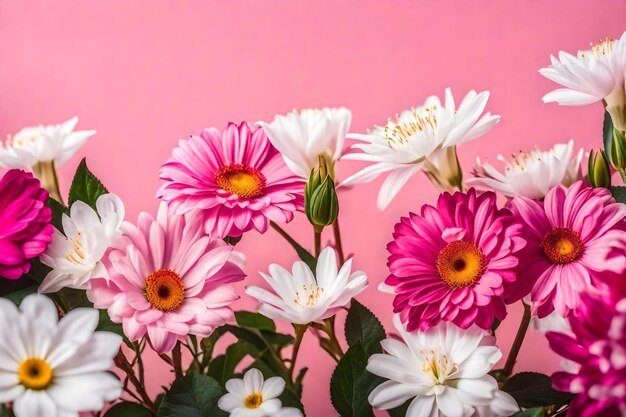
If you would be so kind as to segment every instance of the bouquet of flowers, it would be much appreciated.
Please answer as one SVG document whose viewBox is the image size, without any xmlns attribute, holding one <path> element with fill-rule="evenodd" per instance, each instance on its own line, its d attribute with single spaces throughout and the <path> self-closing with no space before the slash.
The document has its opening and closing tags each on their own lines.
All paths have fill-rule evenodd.
<svg viewBox="0 0 626 417">
<path fill-rule="evenodd" d="M 490 93 L 469 91 L 458 104 L 449 88 L 441 101 L 436 95 L 363 134 L 350 133 L 351 112 L 344 108 L 309 109 L 276 116 L 272 122 L 229 124 L 221 131 L 211 127 L 180 142 L 159 172 L 162 183 L 155 196 L 161 200 L 157 213 L 142 212 L 136 220 L 125 220 L 125 204 L 90 171 L 84 158 L 77 168 L 67 197 L 60 193 L 56 169 L 69 160 L 95 131 L 76 131 L 77 118 L 59 125 L 24 128 L 0 147 L 0 165 L 8 170 L 0 181 L 0 415 L 20 417 L 75 417 L 86 411 L 102 417 L 303 416 L 302 396 L 308 370 L 298 365 L 298 353 L 304 337 L 318 338 L 320 349 L 337 362 L 330 384 L 332 405 L 342 417 L 382 415 L 416 417 L 526 416 L 617 417 L 626 415 L 626 187 L 613 182 L 626 179 L 626 32 L 619 40 L 605 39 L 575 56 L 561 51 L 540 73 L 564 87 L 548 93 L 542 100 L 567 105 L 604 104 L 605 113 L 601 149 L 589 151 L 586 176 L 582 171 L 584 149 L 576 150 L 572 141 L 503 158 L 503 171 L 481 160 L 465 180 L 456 149 L 493 129 L 501 117 L 485 111 Z M 368 285 L 367 274 L 356 270 L 342 245 L 339 221 L 340 199 L 349 197 L 349 189 L 386 174 L 377 198 L 382 211 L 413 176 L 421 172 L 441 191 L 438 200 L 400 218 L 387 245 L 389 276 L 375 285 L 392 300 L 394 330 L 387 334 L 377 317 L 355 299 Z M 247 232 L 266 233 L 271 229 L 286 239 L 299 259 L 290 266 L 271 264 L 261 274 L 265 287 L 247 286 L 243 295 L 232 284 L 244 279 L 244 257 L 236 245 Z M 546 334 L 551 349 L 562 357 L 562 370 L 551 376 L 514 370 L 530 321 Z M 172 369 L 173 379 L 158 393 L 146 392 L 145 354 L 150 349 Z M 497 344 L 498 328 L 512 303 L 522 303 L 524 314 L 506 360 Z M 315 238 L 311 246 L 296 241 L 283 226 L 301 214 L 308 218 Z M 337 164 L 349 159 L 368 163 L 362 170 L 342 179 L 335 175 Z M 242 296 L 257 299 L 258 311 L 233 311 L 231 304 Z M 346 309 L 345 335 L 337 335 L 335 316 Z M 278 333 L 275 321 L 290 323 L 294 332 Z M 322 233 L 333 236 L 332 244 L 322 248 Z"/>
</svg>

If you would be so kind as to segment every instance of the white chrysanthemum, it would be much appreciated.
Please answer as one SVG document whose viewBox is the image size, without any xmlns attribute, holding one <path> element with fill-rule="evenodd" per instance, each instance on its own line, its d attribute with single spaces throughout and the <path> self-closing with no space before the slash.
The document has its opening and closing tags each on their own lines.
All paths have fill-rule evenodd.
<svg viewBox="0 0 626 417">
<path fill-rule="evenodd" d="M 367 134 L 349 134 L 348 138 L 360 140 L 366 143 L 352 145 L 363 152 L 344 155 L 345 159 L 361 160 L 375 163 L 345 180 L 341 185 L 346 185 L 369 182 L 386 172 L 391 172 L 384 181 L 378 196 L 378 208 L 384 210 L 411 177 L 421 170 L 436 184 L 443 189 L 449 190 L 460 185 L 461 174 L 456 153 L 456 146 L 482 136 L 492 129 L 501 117 L 487 113 L 483 114 L 489 95 L 488 91 L 478 93 L 471 91 L 466 95 L 457 110 L 450 88 L 445 90 L 445 101 L 443 105 L 437 96 L 428 97 L 422 106 L 402 112 L 395 121 L 390 119 L 385 126 L 377 126 Z"/>
<path fill-rule="evenodd" d="M 30 169 L 39 162 L 54 162 L 57 168 L 61 166 L 71 158 L 87 139 L 95 134 L 95 130 L 81 131 L 73 131 L 78 121 L 77 116 L 61 124 L 24 128 L 13 136 L 8 138 L 5 144 L 0 143 L 0 167 L 7 168 L 25 168 Z"/>
<path fill-rule="evenodd" d="M 495 191 L 509 197 L 522 196 L 534 199 L 543 199 L 550 189 L 560 184 L 567 186 L 582 178 L 581 165 L 584 152 L 582 148 L 578 153 L 574 154 L 574 144 L 571 140 L 566 144 L 558 144 L 548 151 L 535 150 L 530 152 L 521 152 L 508 161 L 500 154 L 497 159 L 506 164 L 503 174 L 487 162 L 483 163 L 477 159 L 477 166 L 474 171 L 476 178 L 466 179 L 466 185 Z"/>
<path fill-rule="evenodd" d="M 44 295 L 33 294 L 23 300 L 19 309 L 7 299 L 0 299 L 0 403 L 12 403 L 16 417 L 78 417 L 80 412 L 101 410 L 105 404 L 118 398 L 122 390 L 122 383 L 108 371 L 113 364 L 113 359 L 119 350 L 122 339 L 119 335 L 108 332 L 95 331 L 98 324 L 99 316 L 97 309 L 85 308 L 74 309 L 58 321 L 56 306 Z"/>
<path fill-rule="evenodd" d="M 488 373 L 503 354 L 495 345 L 495 339 L 476 326 L 463 330 L 450 323 L 443 323 L 424 332 L 407 332 L 397 315 L 394 319 L 394 325 L 403 340 L 385 339 L 380 343 L 386 353 L 371 355 L 366 370 L 388 380 L 373 390 L 369 397 L 370 404 L 379 409 L 389 409 L 397 407 L 412 399 L 406 417 L 436 416 L 449 417 L 471 417 L 477 412 L 487 414 L 493 411 L 490 405 L 497 404 L 498 411 L 512 409 L 499 416 L 509 416 L 516 411 L 508 396 L 499 394 L 498 383 Z"/>
<path fill-rule="evenodd" d="M 303 178 L 308 179 L 312 169 L 318 164 L 320 156 L 324 157 L 331 165 L 342 156 L 346 133 L 351 125 L 351 111 L 342 107 L 340 108 L 306 109 L 299 111 L 295 110 L 285 115 L 276 115 L 274 120 L 270 123 L 260 122 L 271 143 L 282 155 L 288 167 L 297 175 Z"/>
<path fill-rule="evenodd" d="M 279 377 L 274 377 L 264 380 L 263 374 L 257 369 L 249 369 L 244 375 L 242 379 L 233 378 L 227 381 L 225 386 L 228 393 L 221 397 L 218 403 L 218 407 L 222 410 L 228 412 L 231 417 L 273 417 L 277 416 L 290 417 L 301 417 L 302 413 L 298 410 L 293 408 L 283 408 L 281 401 L 277 398 L 283 393 L 285 386 L 285 381 Z"/>
<path fill-rule="evenodd" d="M 558 59 L 551 55 L 551 66 L 539 70 L 540 74 L 564 87 L 550 92 L 543 97 L 544 102 L 556 102 L 561 105 L 568 105 L 577 106 L 590 104 L 604 100 L 607 109 L 611 115 L 616 126 L 622 130 L 626 130 L 626 115 L 624 111 L 626 104 L 625 82 L 626 66 L 626 31 L 619 40 L 609 38 L 602 39 L 595 45 L 591 44 L 590 50 L 579 51 L 577 57 L 563 51 L 559 52 Z"/>
<path fill-rule="evenodd" d="M 367 276 L 361 270 L 351 273 L 352 259 L 347 260 L 338 271 L 336 254 L 333 248 L 328 247 L 321 252 L 318 261 L 315 276 L 307 264 L 301 261 L 295 261 L 291 274 L 279 265 L 273 264 L 269 266 L 269 275 L 260 273 L 272 288 L 273 292 L 252 286 L 246 288 L 246 293 L 261 302 L 259 309 L 260 313 L 272 319 L 285 321 L 297 324 L 305 324 L 325 319 L 332 316 L 341 308 L 350 303 L 351 299 L 364 290 L 368 286 Z"/>
<path fill-rule="evenodd" d="M 40 258 L 42 262 L 52 268 L 39 287 L 39 292 L 46 293 L 55 292 L 64 287 L 80 289 L 88 289 L 90 279 L 95 277 L 102 278 L 108 278 L 108 274 L 101 261 L 112 240 L 118 236 L 120 227 L 124 218 L 125 210 L 123 203 L 120 198 L 113 194 L 106 194 L 99 197 L 96 202 L 97 212 L 82 201 L 75 202 L 71 207 L 69 217 L 65 213 L 62 218 L 64 234 L 55 228 L 52 240 L 46 251 Z"/>
</svg>

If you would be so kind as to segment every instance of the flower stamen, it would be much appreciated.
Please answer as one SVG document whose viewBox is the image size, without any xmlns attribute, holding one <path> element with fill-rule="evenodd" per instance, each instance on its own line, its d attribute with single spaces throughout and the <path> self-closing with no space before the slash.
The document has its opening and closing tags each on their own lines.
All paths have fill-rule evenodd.
<svg viewBox="0 0 626 417">
<path fill-rule="evenodd" d="M 484 272 L 486 262 L 482 251 L 470 242 L 462 241 L 455 241 L 449 243 L 439 252 L 436 263 L 438 273 L 442 280 L 451 288 L 467 287 L 475 283 L 481 277 Z"/>
<path fill-rule="evenodd" d="M 388 145 L 405 143 L 416 134 L 428 130 L 436 130 L 438 123 L 436 112 L 437 106 L 431 106 L 424 108 L 421 113 L 416 109 L 411 109 L 413 119 L 407 122 L 400 122 L 400 116 L 396 114 L 396 121 L 394 122 L 390 119 L 384 128 L 385 136 Z"/>
<path fill-rule="evenodd" d="M 145 281 L 145 296 L 147 300 L 154 308 L 164 312 L 172 311 L 178 308 L 184 300 L 184 285 L 180 275 L 173 271 L 168 269 L 160 269 L 150 274 Z"/>
<path fill-rule="evenodd" d="M 317 303 L 324 291 L 324 287 L 319 287 L 315 284 L 302 284 L 302 292 L 296 291 L 294 299 L 294 304 L 305 307 L 313 307 L 317 305 Z"/>
<path fill-rule="evenodd" d="M 53 371 L 51 366 L 43 359 L 35 357 L 31 357 L 21 362 L 18 369 L 18 378 L 21 384 L 26 388 L 32 390 L 42 390 L 47 388 L 51 383 L 53 379 Z"/>
<path fill-rule="evenodd" d="M 263 397 L 262 393 L 258 392 L 254 392 L 245 397 L 244 402 L 244 406 L 248 409 L 258 409 L 261 405 L 263 402 Z"/>
<path fill-rule="evenodd" d="M 545 256 L 553 263 L 560 264 L 564 264 L 572 262 L 579 258 L 582 255 L 584 247 L 579 233 L 570 229 L 564 228 L 555 228 L 548 232 L 543 239 L 541 243 Z"/>
<path fill-rule="evenodd" d="M 223 167 L 218 170 L 215 175 L 215 181 L 220 188 L 240 198 L 247 199 L 257 197 L 263 194 L 266 184 L 266 178 L 261 172 L 252 167 L 240 164 L 233 164 Z"/>
</svg>

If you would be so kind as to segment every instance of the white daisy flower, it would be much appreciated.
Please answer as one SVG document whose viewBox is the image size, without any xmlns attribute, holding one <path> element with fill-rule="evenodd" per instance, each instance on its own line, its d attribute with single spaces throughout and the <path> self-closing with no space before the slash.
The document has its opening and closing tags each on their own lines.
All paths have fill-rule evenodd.
<svg viewBox="0 0 626 417">
<path fill-rule="evenodd" d="M 533 199 L 543 199 L 548 191 L 557 185 L 561 184 L 568 186 L 582 178 L 581 163 L 585 151 L 581 148 L 578 153 L 574 153 L 574 144 L 571 140 L 566 144 L 558 144 L 548 151 L 535 150 L 530 152 L 520 152 L 509 161 L 500 154 L 497 158 L 505 164 L 504 173 L 500 172 L 487 162 L 483 163 L 478 159 L 474 174 L 477 177 L 466 180 L 466 184 L 471 187 L 482 188 L 495 191 L 509 197 L 524 196 Z"/>
<path fill-rule="evenodd" d="M 46 251 L 40 256 L 41 262 L 53 269 L 45 277 L 39 288 L 39 292 L 44 293 L 56 292 L 64 287 L 79 289 L 89 289 L 90 278 L 108 278 L 108 274 L 101 261 L 112 240 L 120 234 L 119 230 L 124 218 L 125 210 L 122 200 L 114 194 L 106 194 L 99 197 L 96 203 L 97 212 L 80 200 L 71 205 L 69 217 L 65 213 L 62 218 L 64 234 L 55 228 L 53 233 L 52 240 Z"/>
<path fill-rule="evenodd" d="M 246 293 L 261 302 L 259 309 L 260 313 L 272 319 L 285 321 L 297 324 L 305 324 L 325 319 L 334 315 L 340 309 L 350 303 L 351 299 L 363 291 L 368 285 L 367 277 L 364 272 L 358 271 L 351 273 L 352 259 L 347 260 L 338 271 L 335 249 L 328 247 L 320 253 L 317 265 L 315 276 L 307 264 L 301 261 L 295 261 L 291 274 L 279 265 L 273 264 L 269 266 L 269 275 L 261 274 L 271 287 L 273 292 L 252 286 L 246 288 Z"/>
<path fill-rule="evenodd" d="M 489 95 L 488 91 L 478 93 L 471 91 L 466 95 L 457 110 L 450 88 L 445 90 L 445 101 L 443 105 L 437 96 L 428 97 L 423 105 L 403 112 L 384 126 L 375 126 L 373 130 L 367 134 L 349 134 L 348 138 L 360 140 L 366 143 L 352 145 L 363 152 L 344 155 L 345 159 L 368 161 L 375 163 L 343 181 L 342 185 L 370 182 L 383 173 L 390 172 L 384 182 L 378 195 L 378 208 L 383 211 L 412 176 L 422 170 L 439 188 L 450 191 L 461 184 L 461 173 L 456 153 L 456 146 L 482 136 L 491 130 L 499 120 L 500 116 L 487 113 L 483 114 Z"/>
<path fill-rule="evenodd" d="M 0 299 L 0 403 L 12 403 L 16 417 L 78 417 L 80 412 L 101 410 L 105 404 L 118 398 L 122 390 L 122 384 L 114 375 L 108 372 L 120 347 L 122 338 L 114 333 L 95 331 L 99 318 L 98 311 L 89 307 L 72 310 L 59 321 L 56 308 L 52 301 L 43 295 L 33 294 L 23 300 L 19 309 L 7 299 Z"/>
<path fill-rule="evenodd" d="M 551 55 L 551 66 L 539 70 L 540 74 L 564 87 L 550 92 L 543 97 L 544 102 L 556 102 L 561 105 L 581 106 L 603 101 L 612 117 L 615 126 L 622 131 L 626 130 L 626 95 L 624 86 L 626 70 L 626 31 L 619 40 L 609 38 L 601 39 L 596 45 L 591 44 L 589 50 L 579 51 L 577 57 L 563 51 L 559 52 L 558 59 Z"/>
<path fill-rule="evenodd" d="M 492 410 L 488 407 L 499 397 L 498 404 L 506 409 L 507 398 L 502 399 L 495 379 L 487 373 L 502 356 L 501 352 L 495 345 L 495 339 L 476 326 L 463 330 L 450 323 L 443 323 L 424 332 L 407 332 L 399 317 L 394 316 L 394 325 L 403 340 L 385 339 L 380 343 L 386 353 L 371 355 L 366 370 L 388 380 L 373 390 L 368 399 L 375 409 L 389 409 L 397 407 L 412 399 L 406 417 L 436 416 L 449 417 L 472 417 L 476 412 L 483 413 Z M 499 416 L 508 416 L 516 412 L 512 410 Z"/>
<path fill-rule="evenodd" d="M 0 143 L 0 167 L 7 168 L 20 168 L 33 169 L 39 162 L 48 163 L 53 161 L 57 169 L 67 162 L 83 145 L 87 139 L 95 134 L 95 130 L 79 131 L 73 131 L 79 119 L 74 117 L 61 124 L 44 126 L 30 127 L 25 128 L 6 140 L 5 144 Z"/>
<path fill-rule="evenodd" d="M 330 166 L 342 156 L 346 133 L 350 127 L 351 121 L 351 113 L 348 109 L 341 107 L 339 108 L 306 109 L 299 111 L 295 110 L 285 115 L 276 115 L 274 120 L 270 123 L 260 122 L 271 143 L 282 155 L 288 167 L 297 175 L 308 180 L 311 170 L 317 165 L 320 156 L 326 159 Z"/>
<path fill-rule="evenodd" d="M 227 393 L 218 400 L 218 408 L 229 413 L 231 417 L 273 417 L 277 416 L 290 417 L 298 417 L 303 415 L 299 410 L 292 408 L 283 408 L 281 401 L 277 398 L 283 393 L 286 383 L 281 377 L 274 377 L 264 380 L 263 374 L 257 369 L 249 369 L 244 375 L 242 379 L 233 378 L 227 381 L 225 385 Z"/>
</svg>

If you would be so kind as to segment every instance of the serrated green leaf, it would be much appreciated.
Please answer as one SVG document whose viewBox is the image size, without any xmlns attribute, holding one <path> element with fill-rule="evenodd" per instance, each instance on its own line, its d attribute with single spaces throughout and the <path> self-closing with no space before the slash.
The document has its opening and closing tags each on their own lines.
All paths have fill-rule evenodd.
<svg viewBox="0 0 626 417">
<path fill-rule="evenodd" d="M 626 187 L 624 186 L 614 186 L 610 188 L 611 193 L 614 199 L 618 202 L 626 204 Z"/>
<path fill-rule="evenodd" d="M 345 336 L 347 341 L 350 346 L 360 342 L 366 352 L 370 355 L 382 351 L 380 344 L 381 340 L 385 339 L 386 334 L 383 326 L 373 313 L 353 298 L 346 320 L 345 327 Z"/>
<path fill-rule="evenodd" d="M 367 399 L 372 390 L 385 380 L 366 371 L 368 356 L 360 342 L 355 342 L 346 352 L 337 365 L 331 379 L 331 396 L 332 404 L 342 417 L 373 417 L 372 408 Z"/>
<path fill-rule="evenodd" d="M 247 311 L 239 311 L 235 313 L 236 322 L 242 327 L 244 327 L 262 330 L 269 330 L 275 332 L 276 328 L 275 324 L 273 320 L 264 316 L 259 313 Z"/>
<path fill-rule="evenodd" d="M 117 404 L 110 408 L 104 415 L 104 417 L 155 417 L 155 415 L 148 409 L 139 404 L 125 401 Z"/>
<path fill-rule="evenodd" d="M 108 192 L 100 180 L 88 169 L 85 158 L 83 158 L 78 167 L 71 185 L 68 200 L 68 206 L 70 206 L 77 201 L 82 201 L 90 206 L 95 210 L 97 198 Z"/>
<path fill-rule="evenodd" d="M 532 408 L 521 411 L 513 415 L 513 417 L 547 417 L 548 415 L 543 407 L 534 407 L 536 408 Z"/>
<path fill-rule="evenodd" d="M 165 396 L 157 412 L 157 417 L 227 417 L 229 414 L 219 409 L 217 405 L 219 399 L 223 394 L 223 390 L 219 383 L 209 376 L 196 373 L 190 373 L 184 377 L 174 381 L 170 390 Z"/>
<path fill-rule="evenodd" d="M 518 403 L 521 407 L 528 408 L 558 404 L 560 405 L 568 403 L 573 397 L 573 394 L 558 391 L 553 388 L 551 380 L 548 376 L 540 373 L 532 372 L 522 372 L 511 377 L 504 385 L 503 390 L 511 395 Z"/>
</svg>

